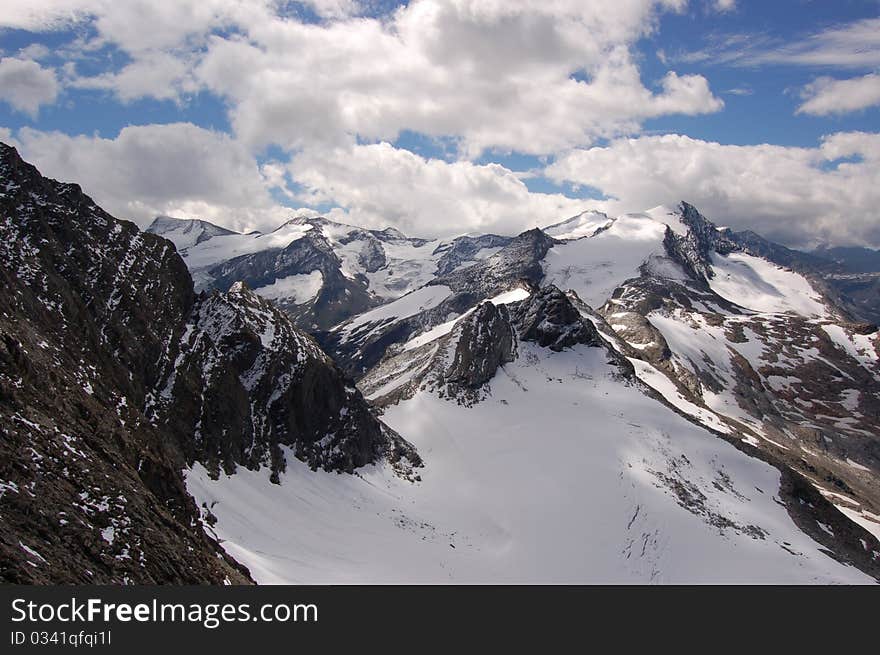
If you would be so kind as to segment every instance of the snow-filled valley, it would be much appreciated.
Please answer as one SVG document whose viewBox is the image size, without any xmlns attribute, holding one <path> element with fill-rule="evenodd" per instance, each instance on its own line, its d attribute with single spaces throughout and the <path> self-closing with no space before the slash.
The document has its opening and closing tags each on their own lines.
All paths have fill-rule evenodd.
<svg viewBox="0 0 880 655">
<path fill-rule="evenodd" d="M 352 476 L 310 470 L 290 455 L 280 486 L 269 483 L 268 471 L 244 471 L 212 481 L 199 465 L 187 474 L 187 489 L 218 518 L 214 529 L 228 552 L 246 565 L 261 583 L 567 582 L 600 583 L 692 582 L 865 583 L 871 578 L 824 555 L 817 544 L 797 528 L 778 498 L 779 471 L 746 455 L 622 381 L 602 348 L 581 347 L 556 353 L 532 344 L 520 344 L 519 356 L 495 375 L 488 399 L 466 408 L 425 391 L 387 410 L 382 419 L 416 446 L 426 462 L 419 482 L 402 481 L 386 465 L 370 465 Z"/>
</svg>

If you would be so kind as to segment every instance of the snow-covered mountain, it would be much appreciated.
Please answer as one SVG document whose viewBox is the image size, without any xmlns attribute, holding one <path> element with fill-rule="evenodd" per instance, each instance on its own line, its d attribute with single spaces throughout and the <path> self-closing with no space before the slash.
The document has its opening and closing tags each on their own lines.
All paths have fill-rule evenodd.
<svg viewBox="0 0 880 655">
<path fill-rule="evenodd" d="M 244 281 L 259 295 L 268 298 L 286 310 L 300 326 L 313 331 L 328 329 L 345 319 L 369 308 L 400 297 L 430 281 L 438 272 L 445 273 L 493 254 L 510 239 L 491 235 L 479 237 L 464 236 L 447 241 L 408 238 L 395 229 L 367 230 L 317 217 L 296 217 L 267 234 L 256 232 L 239 234 L 203 221 L 158 217 L 146 230 L 174 241 L 193 276 L 197 290 L 217 288 L 224 291 L 237 281 Z"/>
<path fill-rule="evenodd" d="M 376 466 L 365 480 L 332 491 L 322 476 L 281 478 L 291 494 L 304 494 L 328 513 L 348 513 L 338 506 L 351 502 L 369 509 L 351 525 L 328 530 L 294 508 L 286 510 L 293 524 L 315 526 L 297 535 L 247 532 L 233 498 L 252 495 L 269 503 L 262 479 L 187 477 L 195 497 L 217 503 L 217 534 L 266 580 L 663 581 L 854 581 L 862 579 L 850 566 L 878 575 L 880 529 L 877 390 L 880 373 L 877 327 L 856 322 L 828 291 L 809 257 L 747 234 L 717 228 L 689 204 L 678 206 L 611 218 L 590 211 L 546 229 L 525 232 L 485 259 L 435 277 L 420 288 L 341 323 L 325 335 L 324 346 L 359 379 L 361 391 L 384 411 L 383 420 L 417 447 L 426 464 L 416 487 L 400 486 Z M 287 538 L 314 555 L 307 569 L 286 559 Z M 365 569 L 352 550 L 383 551 Z M 684 544 L 712 543 L 704 560 Z M 332 552 L 317 552 L 325 540 L 337 544 Z"/>
<path fill-rule="evenodd" d="M 880 332 L 854 315 L 851 300 L 827 283 L 827 263 L 745 233 L 718 228 L 689 204 L 614 217 L 592 211 L 514 236 L 483 235 L 431 241 L 299 216 L 267 234 L 239 234 L 202 221 L 159 217 L 146 233 L 101 211 L 78 187 L 46 180 L 5 146 L 0 156 L 1 270 L 0 423 L 4 428 L 0 549 L 2 578 L 15 581 L 290 582 L 873 582 L 880 577 Z"/>
<path fill-rule="evenodd" d="M 198 467 L 187 476 L 188 489 L 214 512 L 216 535 L 260 582 L 697 582 L 871 582 L 866 570 L 876 575 L 876 540 L 858 529 L 787 467 L 760 461 L 699 425 L 674 405 L 658 400 L 639 379 L 634 362 L 620 354 L 602 334 L 610 328 L 552 285 L 530 293 L 520 289 L 485 302 L 450 325 L 409 343 L 363 379 L 360 386 L 384 408 L 383 421 L 412 440 L 426 462 L 417 484 L 405 484 L 378 465 L 365 468 L 358 478 L 337 480 L 303 469 L 289 470 L 274 489 L 264 475 L 249 473 L 211 479 Z M 254 520 L 247 507 L 261 506 L 267 520 Z M 285 517 L 281 525 L 269 517 Z"/>
</svg>

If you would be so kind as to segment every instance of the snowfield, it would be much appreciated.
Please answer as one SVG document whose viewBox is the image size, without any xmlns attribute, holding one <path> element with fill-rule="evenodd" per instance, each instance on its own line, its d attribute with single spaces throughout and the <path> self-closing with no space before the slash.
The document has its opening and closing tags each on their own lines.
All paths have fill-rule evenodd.
<svg viewBox="0 0 880 655">
<path fill-rule="evenodd" d="M 610 227 L 593 237 L 568 241 L 551 248 L 544 261 L 545 284 L 554 284 L 562 290 L 573 289 L 582 300 L 596 309 L 609 299 L 614 290 L 628 279 L 639 276 L 639 267 L 654 255 L 659 257 L 664 254 L 663 243 L 666 225 L 646 215 L 626 215 L 614 220 Z"/>
<path fill-rule="evenodd" d="M 288 299 L 295 303 L 301 304 L 312 300 L 319 292 L 323 283 L 323 277 L 320 271 L 316 270 L 306 274 L 293 275 L 278 279 L 273 283 L 254 290 L 257 294 L 271 300 L 282 299 Z"/>
<path fill-rule="evenodd" d="M 581 346 L 558 354 L 521 341 L 518 358 L 496 373 L 488 398 L 468 409 L 425 390 L 385 412 L 384 421 L 416 446 L 425 461 L 420 483 L 398 479 L 386 465 L 372 465 L 351 476 L 311 470 L 288 454 L 288 468 L 279 486 L 269 483 L 269 471 L 240 471 L 214 481 L 199 464 L 187 473 L 187 489 L 217 517 L 215 531 L 227 552 L 246 565 L 259 583 L 706 583 L 871 583 L 872 578 L 821 553 L 819 545 L 798 529 L 778 501 L 779 471 L 748 456 L 617 378 L 604 349 Z"/>
<path fill-rule="evenodd" d="M 781 313 L 792 312 L 806 316 L 828 317 L 828 311 L 818 294 L 804 277 L 794 272 L 782 268 L 760 258 L 741 253 L 732 253 L 728 255 L 711 254 L 712 266 L 716 274 L 710 281 L 710 287 L 719 295 L 746 308 L 765 313 Z"/>
<path fill-rule="evenodd" d="M 358 330 L 364 326 L 373 324 L 381 325 L 391 321 L 409 317 L 428 309 L 435 307 L 452 294 L 450 287 L 439 285 L 433 285 L 420 288 L 392 302 L 383 305 L 359 315 L 341 328 L 347 334 Z"/>
</svg>

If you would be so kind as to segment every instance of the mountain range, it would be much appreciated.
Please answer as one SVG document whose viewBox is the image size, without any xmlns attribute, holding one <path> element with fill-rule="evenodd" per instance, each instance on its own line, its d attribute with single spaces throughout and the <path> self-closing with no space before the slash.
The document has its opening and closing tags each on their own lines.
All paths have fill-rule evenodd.
<svg viewBox="0 0 880 655">
<path fill-rule="evenodd" d="M 751 233 L 719 228 L 688 203 L 615 217 L 592 211 L 516 235 L 466 235 L 444 240 L 407 237 L 395 229 L 369 230 L 316 217 L 296 216 L 271 232 L 241 234 L 203 221 L 158 217 L 145 232 L 104 212 L 77 186 L 44 178 L 9 146 L 0 147 L 0 272 L 0 427 L 0 579 L 16 582 L 307 582 L 707 582 L 870 583 L 880 579 L 880 335 L 874 323 L 880 304 L 850 260 L 840 254 L 796 252 Z"/>
</svg>

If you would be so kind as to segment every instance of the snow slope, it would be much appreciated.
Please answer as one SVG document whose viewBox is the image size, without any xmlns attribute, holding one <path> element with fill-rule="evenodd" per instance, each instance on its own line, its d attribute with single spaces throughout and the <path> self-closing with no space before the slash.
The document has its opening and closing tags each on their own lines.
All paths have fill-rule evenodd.
<svg viewBox="0 0 880 655">
<path fill-rule="evenodd" d="M 282 248 L 305 235 L 313 226 L 288 222 L 271 232 L 266 234 L 255 232 L 247 234 L 227 234 L 216 236 L 185 249 L 180 252 L 190 270 L 196 270 L 203 269 L 239 256 L 276 248 Z"/>
<path fill-rule="evenodd" d="M 420 288 L 398 299 L 361 314 L 351 321 L 343 326 L 343 330 L 347 333 L 358 331 L 364 326 L 373 324 L 378 326 L 391 321 L 412 316 L 422 311 L 435 307 L 451 294 L 451 288 L 441 285 L 433 285 Z"/>
<path fill-rule="evenodd" d="M 712 290 L 726 299 L 753 310 L 768 313 L 781 313 L 792 312 L 807 316 L 826 317 L 829 313 L 820 296 L 803 276 L 775 265 L 763 259 L 743 253 L 732 253 L 728 255 L 712 253 L 712 265 L 716 276 L 709 281 Z"/>
<path fill-rule="evenodd" d="M 582 300 L 592 307 L 598 307 L 608 300 L 615 289 L 628 279 L 638 276 L 640 267 L 651 258 L 664 258 L 663 241 L 666 225 L 645 214 L 630 214 L 616 219 L 609 228 L 592 237 L 564 242 L 553 247 L 544 260 L 545 284 L 554 284 L 561 289 L 575 291 Z"/>
<path fill-rule="evenodd" d="M 307 302 L 315 297 L 322 287 L 323 279 L 321 272 L 316 270 L 306 274 L 291 275 L 277 280 L 272 284 L 257 288 L 255 292 L 261 296 L 273 300 L 280 298 L 288 298 L 299 304 Z"/>
<path fill-rule="evenodd" d="M 589 210 L 575 216 L 559 223 L 546 227 L 542 229 L 545 233 L 557 239 L 564 240 L 575 239 L 592 236 L 599 230 L 607 227 L 614 221 L 604 213 L 592 210 Z"/>
<path fill-rule="evenodd" d="M 248 566 L 258 582 L 329 583 L 457 582 L 632 583 L 686 582 L 869 583 L 871 578 L 820 553 L 819 546 L 797 528 L 776 498 L 780 478 L 776 469 L 748 457 L 617 378 L 604 349 L 581 346 L 557 353 L 521 341 L 518 358 L 497 372 L 489 396 L 469 409 L 424 390 L 386 411 L 384 421 L 416 446 L 426 463 L 418 483 L 405 482 L 383 466 L 366 467 L 353 477 L 311 471 L 291 457 L 280 486 L 269 484 L 267 471 L 246 471 L 212 481 L 198 465 L 187 474 L 187 487 L 200 504 L 206 503 L 218 520 L 214 529 L 228 552 Z"/>
</svg>

